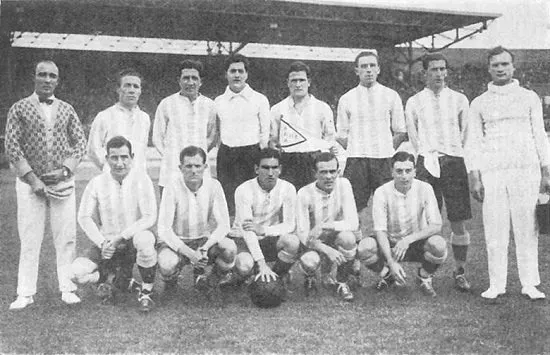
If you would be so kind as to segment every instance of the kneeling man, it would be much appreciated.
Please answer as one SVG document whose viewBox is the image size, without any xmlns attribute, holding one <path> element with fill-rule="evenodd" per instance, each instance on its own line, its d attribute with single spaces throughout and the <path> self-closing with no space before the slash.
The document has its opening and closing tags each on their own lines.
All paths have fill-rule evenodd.
<svg viewBox="0 0 550 355">
<path fill-rule="evenodd" d="M 112 285 L 123 291 L 130 291 L 138 286 L 140 310 L 147 312 L 153 308 L 154 304 L 151 297 L 156 271 L 157 257 L 155 249 L 156 238 L 149 229 L 155 224 L 157 209 L 153 184 L 149 177 L 141 171 L 132 169 L 133 158 L 132 145 L 127 139 L 121 136 L 115 136 L 106 143 L 106 161 L 111 168 L 90 181 L 83 194 L 78 214 L 78 222 L 85 233 L 95 244 L 88 252 L 88 256 L 75 259 L 72 266 L 75 281 L 80 284 L 91 282 L 99 282 L 98 291 L 107 303 L 113 301 Z M 133 263 L 137 263 L 143 283 L 139 286 L 132 278 Z M 98 223 L 93 220 L 96 216 L 100 219 Z"/>
<path fill-rule="evenodd" d="M 232 233 L 235 237 L 239 237 L 243 239 L 235 239 L 241 252 L 237 255 L 236 270 L 240 277 L 250 276 L 256 264 L 257 270 L 256 278 L 266 281 L 287 275 L 293 264 L 296 260 L 300 245 L 298 237 L 294 234 L 295 228 L 295 216 L 296 194 L 295 188 L 291 183 L 278 178 L 281 172 L 280 154 L 276 149 L 265 148 L 260 151 L 255 168 L 257 178 L 246 181 L 237 188 L 235 193 L 236 211 L 235 227 Z M 276 262 L 271 269 L 266 262 Z"/>
<path fill-rule="evenodd" d="M 205 150 L 196 146 L 188 146 L 181 151 L 179 158 L 181 174 L 177 174 L 171 182 L 166 185 L 162 197 L 159 211 L 158 232 L 160 243 L 158 254 L 159 271 L 165 283 L 166 291 L 174 290 L 177 282 L 177 277 L 183 266 L 190 263 L 194 268 L 194 275 L 195 287 L 204 290 L 209 289 L 215 279 L 207 278 L 205 272 L 206 265 L 210 263 L 215 264 L 211 275 L 222 281 L 229 276 L 229 271 L 235 266 L 236 244 L 226 236 L 230 230 L 229 216 L 224 193 L 221 184 L 215 179 L 204 179 L 204 171 L 207 167 Z"/>
<path fill-rule="evenodd" d="M 383 185 L 376 190 L 373 199 L 373 220 L 375 237 L 366 238 L 361 241 L 358 248 L 358 257 L 369 268 L 382 277 L 375 287 L 382 290 L 394 284 L 402 285 L 406 284 L 406 274 L 399 262 L 404 261 L 421 262 L 421 266 L 418 270 L 417 280 L 424 293 L 435 298 L 436 294 L 432 285 L 432 276 L 447 257 L 447 249 L 445 240 L 440 236 L 442 221 L 433 189 L 430 185 L 415 178 L 415 159 L 412 154 L 405 152 L 398 152 L 391 159 L 393 180 Z"/>
<path fill-rule="evenodd" d="M 297 235 L 308 250 L 300 259 L 301 266 L 306 274 L 305 287 L 307 295 L 314 287 L 314 276 L 321 263 L 321 257 L 327 259 L 332 263 L 337 265 L 337 292 L 344 301 L 352 301 L 354 297 L 347 282 L 352 271 L 357 249 L 355 232 L 359 229 L 358 217 L 354 197 L 350 182 L 345 178 L 339 177 L 339 171 L 338 160 L 333 153 L 324 152 L 319 154 L 315 159 L 315 173 L 316 181 L 300 189 L 297 196 Z"/>
</svg>

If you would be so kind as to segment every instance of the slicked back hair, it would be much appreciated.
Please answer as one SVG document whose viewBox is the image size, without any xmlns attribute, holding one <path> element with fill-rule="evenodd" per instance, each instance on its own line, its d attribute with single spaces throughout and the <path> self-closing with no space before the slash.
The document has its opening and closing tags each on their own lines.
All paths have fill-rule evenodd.
<svg viewBox="0 0 550 355">
<path fill-rule="evenodd" d="M 315 157 L 314 162 L 315 169 L 317 172 L 318 168 L 318 163 L 323 162 L 329 162 L 333 160 L 335 160 L 337 164 L 337 169 L 339 168 L 339 164 L 338 160 L 334 154 L 330 152 L 321 152 Z"/>
<path fill-rule="evenodd" d="M 487 63 L 489 64 L 492 57 L 503 53 L 507 53 L 510 54 L 512 61 L 513 64 L 514 62 L 515 57 L 514 55 L 510 50 L 502 46 L 498 46 L 489 50 L 487 54 Z"/>
<path fill-rule="evenodd" d="M 206 162 L 206 155 L 205 151 L 201 148 L 196 146 L 191 145 L 186 147 L 180 152 L 179 158 L 182 165 L 183 163 L 184 157 L 193 157 L 197 155 L 201 156 L 204 165 Z"/>
<path fill-rule="evenodd" d="M 439 52 L 435 52 L 433 53 L 429 53 L 425 54 L 422 58 L 422 63 L 424 71 L 425 70 L 427 70 L 430 62 L 435 61 L 439 61 L 441 60 L 445 61 L 445 65 L 448 70 L 448 60 L 445 55 Z"/>
<path fill-rule="evenodd" d="M 273 158 L 278 160 L 280 165 L 281 155 L 281 154 L 278 150 L 271 148 L 263 148 L 257 155 L 257 157 L 256 162 L 259 167 L 261 160 Z"/>
<path fill-rule="evenodd" d="M 113 148 L 120 148 L 124 146 L 128 147 L 129 153 L 131 156 L 132 154 L 132 145 L 130 141 L 124 137 L 122 136 L 114 136 L 107 142 L 106 147 L 106 152 L 108 157 L 109 153 L 109 150 Z"/>
<path fill-rule="evenodd" d="M 358 67 L 358 63 L 360 58 L 362 57 L 366 57 L 370 56 L 375 57 L 379 66 L 379 56 L 373 51 L 362 51 L 356 56 L 355 61 L 355 67 Z"/>
<path fill-rule="evenodd" d="M 249 62 L 248 58 L 241 54 L 235 54 L 230 56 L 226 59 L 224 65 L 226 73 L 232 63 L 243 63 L 246 71 L 247 73 L 249 70 Z"/>
<path fill-rule="evenodd" d="M 302 71 L 306 73 L 308 79 L 310 78 L 311 74 L 311 70 L 309 66 L 305 63 L 301 61 L 296 61 L 292 63 L 291 64 L 287 73 L 287 77 L 293 72 L 300 72 Z"/>
<path fill-rule="evenodd" d="M 184 59 L 186 60 L 181 61 L 179 67 L 179 72 L 180 76 L 183 69 L 194 69 L 198 71 L 200 77 L 203 77 L 204 67 L 201 61 L 189 59 Z"/>
<path fill-rule="evenodd" d="M 391 161 L 391 166 L 393 170 L 393 168 L 395 163 L 398 162 L 402 162 L 411 161 L 413 164 L 413 166 L 416 166 L 416 163 L 414 155 L 410 153 L 403 151 L 398 151 L 392 156 Z"/>
</svg>

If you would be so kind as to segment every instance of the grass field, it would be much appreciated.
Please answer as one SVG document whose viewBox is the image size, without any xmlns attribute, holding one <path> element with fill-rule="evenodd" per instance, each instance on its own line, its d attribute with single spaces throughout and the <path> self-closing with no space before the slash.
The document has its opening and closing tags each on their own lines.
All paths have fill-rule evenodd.
<svg viewBox="0 0 550 355">
<path fill-rule="evenodd" d="M 470 250 L 468 274 L 473 285 L 472 294 L 462 294 L 453 289 L 451 256 L 436 276 L 433 283 L 439 296 L 434 300 L 424 297 L 414 285 L 414 265 L 407 266 L 409 279 L 407 287 L 380 293 L 373 291 L 374 276 L 364 270 L 363 281 L 365 287 L 356 292 L 356 300 L 350 304 L 342 303 L 326 290 L 315 297 L 305 298 L 302 287 L 302 276 L 295 272 L 289 300 L 276 310 L 263 310 L 253 307 L 243 290 L 228 291 L 212 301 L 206 300 L 192 289 L 189 268 L 180 283 L 184 287 L 173 297 L 161 297 L 154 312 L 144 315 L 137 312 L 135 299 L 132 295 L 115 306 L 102 306 L 89 287 L 78 290 L 84 302 L 71 308 L 62 304 L 57 288 L 53 245 L 50 233 L 46 234 L 41 257 L 38 290 L 34 305 L 20 312 L 8 312 L 9 303 L 15 298 L 19 245 L 16 224 L 14 183 L 5 178 L 1 184 L 0 217 L 1 226 L 0 273 L 4 285 L 0 290 L 0 353 L 286 353 L 338 354 L 344 353 L 393 354 L 537 354 L 550 353 L 550 311 L 547 301 L 532 302 L 521 297 L 513 247 L 511 247 L 508 294 L 496 303 L 486 303 L 479 295 L 488 285 L 485 250 L 480 219 L 480 205 L 474 204 L 475 217 L 468 227 L 474 237 Z M 540 242 L 540 265 L 543 282 L 541 289 L 550 295 L 550 287 L 544 284 L 550 278 L 550 237 L 542 236 Z M 78 237 L 78 251 L 89 245 L 81 231 Z M 85 182 L 78 182 L 77 189 L 79 201 Z"/>
</svg>

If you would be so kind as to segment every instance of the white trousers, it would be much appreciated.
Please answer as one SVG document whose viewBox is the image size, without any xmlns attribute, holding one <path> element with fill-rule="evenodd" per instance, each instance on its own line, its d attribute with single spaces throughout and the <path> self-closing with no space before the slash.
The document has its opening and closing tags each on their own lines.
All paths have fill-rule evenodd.
<svg viewBox="0 0 550 355">
<path fill-rule="evenodd" d="M 21 246 L 19 265 L 17 295 L 22 296 L 31 296 L 35 294 L 37 281 L 39 262 L 39 256 L 44 235 L 47 214 L 49 211 L 51 229 L 56 253 L 59 288 L 61 292 L 71 292 L 76 290 L 76 286 L 70 279 L 70 267 L 75 255 L 76 229 L 76 201 L 74 191 L 71 196 L 63 200 L 40 197 L 33 193 L 31 187 L 19 179 L 16 179 L 17 213 L 18 230 Z"/>
<path fill-rule="evenodd" d="M 538 233 L 535 226 L 535 210 L 541 181 L 540 168 L 536 166 L 528 169 L 511 169 L 486 172 L 482 173 L 482 179 L 485 190 L 485 195 L 483 205 L 483 218 L 485 237 L 488 256 L 488 269 L 491 287 L 501 291 L 505 291 L 507 282 L 508 251 L 510 235 L 510 225 L 512 225 L 516 250 L 516 255 L 520 282 L 523 287 L 540 285 L 540 279 L 538 265 Z"/>
</svg>

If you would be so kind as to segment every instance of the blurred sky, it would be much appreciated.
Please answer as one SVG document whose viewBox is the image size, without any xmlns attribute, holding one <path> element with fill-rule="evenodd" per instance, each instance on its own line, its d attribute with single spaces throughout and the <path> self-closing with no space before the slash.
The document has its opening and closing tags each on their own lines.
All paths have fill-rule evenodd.
<svg viewBox="0 0 550 355">
<path fill-rule="evenodd" d="M 343 3 L 387 6 L 401 8 L 470 12 L 481 12 L 503 14 L 490 24 L 488 30 L 474 36 L 452 46 L 452 48 L 489 48 L 500 44 L 509 48 L 524 49 L 550 49 L 550 0 L 443 0 L 309 0 L 304 0 L 316 3 L 336 4 Z M 424 45 L 430 45 L 431 41 L 426 41 Z M 291 1 L 305 1 L 303 0 L 287 0 Z M 454 33 L 450 34 L 454 38 Z"/>
</svg>

